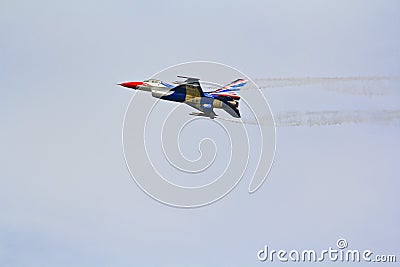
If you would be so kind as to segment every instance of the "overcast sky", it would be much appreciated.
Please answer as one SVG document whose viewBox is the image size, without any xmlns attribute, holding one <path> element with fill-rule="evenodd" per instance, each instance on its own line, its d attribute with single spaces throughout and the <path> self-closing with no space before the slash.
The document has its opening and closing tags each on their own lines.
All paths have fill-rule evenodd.
<svg viewBox="0 0 400 267">
<path fill-rule="evenodd" d="M 15 1 L 3 0 L 0 4 L 0 80 L 1 96 L 0 167 L 0 266 L 260 266 L 256 254 L 265 244 L 274 249 L 326 249 L 342 236 L 348 240 L 350 249 L 371 249 L 381 254 L 396 254 L 400 246 L 399 209 L 400 168 L 397 161 L 400 155 L 400 125 L 368 123 L 312 127 L 281 127 L 277 129 L 277 148 L 275 162 L 266 182 L 256 194 L 248 195 L 249 178 L 245 178 L 228 196 L 212 205 L 198 209 L 178 209 L 163 205 L 144 194 L 131 178 L 125 164 L 121 140 L 123 115 L 133 93 L 116 86 L 119 81 L 142 80 L 171 65 L 194 60 L 216 61 L 233 66 L 253 78 L 284 77 L 400 76 L 400 1 L 227 1 L 96 1 Z M 383 83 L 375 87 L 389 86 L 391 94 L 380 96 L 354 95 L 325 90 L 324 86 L 300 86 L 263 90 L 271 106 L 272 112 L 338 110 L 400 110 L 399 82 Z"/>
</svg>

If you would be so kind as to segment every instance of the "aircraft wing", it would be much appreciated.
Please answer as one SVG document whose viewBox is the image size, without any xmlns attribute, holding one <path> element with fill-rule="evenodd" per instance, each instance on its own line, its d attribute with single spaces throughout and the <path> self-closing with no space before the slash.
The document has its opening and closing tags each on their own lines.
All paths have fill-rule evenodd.
<svg viewBox="0 0 400 267">
<path fill-rule="evenodd" d="M 213 110 L 212 108 L 204 108 L 200 105 L 196 103 L 187 102 L 186 104 L 202 112 L 200 113 L 192 113 L 189 115 L 201 116 L 208 117 L 212 119 L 216 117 L 217 115 Z"/>
<path fill-rule="evenodd" d="M 183 76 L 176 76 L 180 78 L 185 78 L 186 80 L 174 88 L 173 90 L 179 93 L 185 94 L 187 100 L 196 97 L 204 97 L 204 93 L 201 86 L 198 78 L 195 78 Z"/>
<path fill-rule="evenodd" d="M 201 79 L 192 77 L 184 76 L 177 76 L 178 78 L 182 78 L 187 79 L 183 82 L 181 83 L 190 83 L 188 84 L 192 83 L 199 82 L 199 80 Z"/>
</svg>

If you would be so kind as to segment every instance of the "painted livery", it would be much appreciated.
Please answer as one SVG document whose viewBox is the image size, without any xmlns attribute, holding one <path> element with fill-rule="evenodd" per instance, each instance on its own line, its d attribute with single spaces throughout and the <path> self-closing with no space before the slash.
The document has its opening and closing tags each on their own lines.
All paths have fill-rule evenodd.
<svg viewBox="0 0 400 267">
<path fill-rule="evenodd" d="M 118 84 L 124 87 L 139 90 L 151 92 L 152 96 L 160 99 L 184 103 L 202 112 L 199 113 L 192 113 L 189 115 L 204 116 L 214 119 L 217 115 L 213 109 L 215 108 L 225 110 L 227 113 L 236 118 L 240 118 L 240 113 L 238 108 L 240 97 L 236 92 L 246 85 L 247 81 L 243 79 L 238 79 L 212 92 L 203 92 L 198 78 L 187 77 L 183 76 L 177 76 L 180 78 L 185 78 L 186 80 L 182 82 L 175 82 L 175 84 L 170 84 L 159 80 L 153 79 L 146 80 L 142 82 L 126 82 Z"/>
</svg>

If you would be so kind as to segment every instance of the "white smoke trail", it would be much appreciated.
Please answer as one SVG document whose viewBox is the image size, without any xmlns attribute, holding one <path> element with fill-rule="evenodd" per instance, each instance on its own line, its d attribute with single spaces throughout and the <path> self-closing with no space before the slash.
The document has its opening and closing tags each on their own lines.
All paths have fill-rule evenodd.
<svg viewBox="0 0 400 267">
<path fill-rule="evenodd" d="M 367 76 L 363 77 L 359 77 L 309 77 L 275 78 L 262 78 L 253 80 L 258 84 L 260 89 L 266 89 L 290 87 L 311 86 L 318 86 L 318 88 L 343 93 L 368 96 L 381 96 L 391 94 L 400 94 L 400 89 L 398 85 L 393 83 L 400 81 L 400 76 Z"/>
<path fill-rule="evenodd" d="M 318 111 L 300 112 L 296 111 L 279 113 L 274 115 L 275 122 L 277 127 L 304 126 L 323 126 L 347 124 L 365 124 L 370 123 L 375 124 L 400 125 L 400 110 L 361 111 L 353 110 L 338 111 L 332 110 L 325 111 Z M 255 125 L 259 124 L 255 120 L 245 119 L 240 120 L 236 119 L 217 117 L 217 119 L 237 123 L 242 123 L 250 125 Z M 263 120 L 261 116 L 259 123 L 262 124 Z"/>
<path fill-rule="evenodd" d="M 383 81 L 399 81 L 400 77 L 396 76 L 357 76 L 355 77 L 296 77 L 274 78 L 259 78 L 254 80 L 260 88 L 288 87 L 295 86 L 309 85 L 320 84 L 337 83 L 342 82 L 360 82 Z"/>
<path fill-rule="evenodd" d="M 277 126 L 323 126 L 330 125 L 353 124 L 369 123 L 378 124 L 383 124 L 400 125 L 400 110 L 390 110 L 368 111 L 332 111 L 296 112 L 286 112 L 275 115 L 275 121 Z"/>
</svg>

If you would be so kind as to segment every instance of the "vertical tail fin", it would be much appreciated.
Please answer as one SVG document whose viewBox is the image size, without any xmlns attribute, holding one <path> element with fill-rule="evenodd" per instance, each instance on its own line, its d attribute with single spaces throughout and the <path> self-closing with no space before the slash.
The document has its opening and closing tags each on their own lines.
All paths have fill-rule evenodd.
<svg viewBox="0 0 400 267">
<path fill-rule="evenodd" d="M 238 79 L 226 85 L 221 88 L 220 88 L 213 92 L 218 93 L 227 92 L 238 91 L 244 86 L 247 84 L 247 81 L 243 79 Z"/>
<path fill-rule="evenodd" d="M 240 99 L 240 96 L 235 93 L 238 91 L 240 91 L 241 88 L 247 84 L 247 81 L 243 79 L 238 79 L 234 81 L 212 92 L 210 92 L 211 95 L 218 96 L 228 97 L 233 99 L 238 100 Z"/>
</svg>

